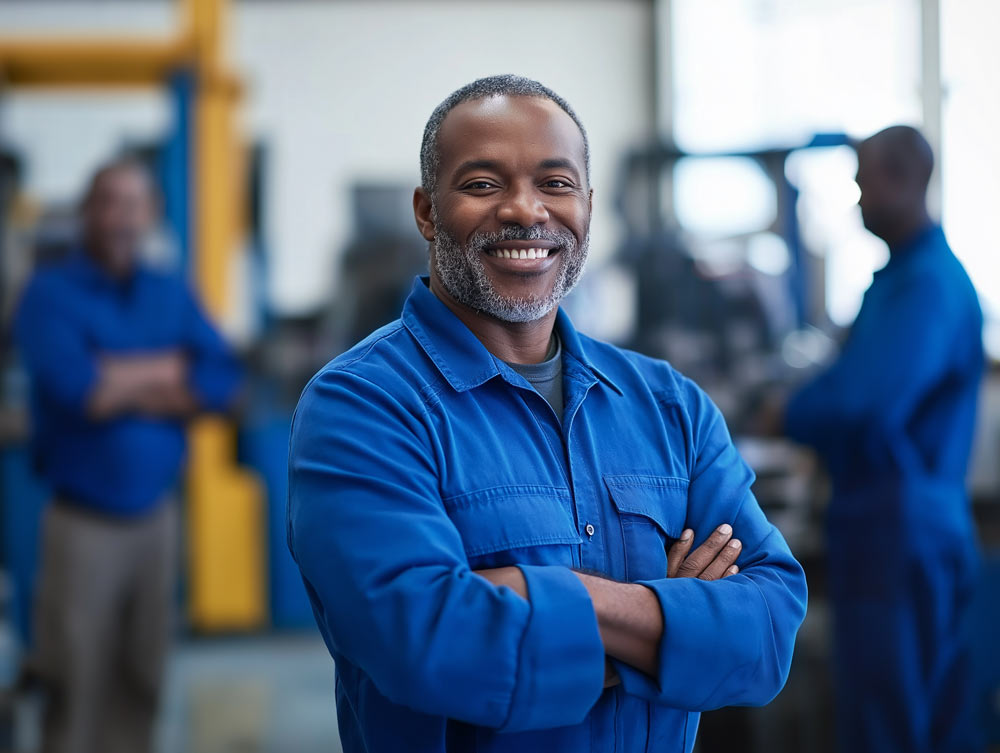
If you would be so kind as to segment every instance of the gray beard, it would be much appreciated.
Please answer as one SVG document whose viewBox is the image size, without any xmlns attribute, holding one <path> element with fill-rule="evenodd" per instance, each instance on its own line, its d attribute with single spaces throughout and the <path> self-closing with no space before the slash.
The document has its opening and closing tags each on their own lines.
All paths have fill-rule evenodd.
<svg viewBox="0 0 1000 753">
<path fill-rule="evenodd" d="M 582 243 L 578 244 L 575 237 L 567 231 L 546 231 L 539 227 L 525 228 L 517 226 L 507 226 L 495 233 L 476 233 L 465 247 L 443 228 L 435 208 L 431 212 L 436 227 L 433 243 L 435 269 L 444 288 L 458 302 L 503 321 L 517 323 L 536 321 L 551 312 L 576 285 L 584 268 L 589 249 L 589 230 Z M 557 276 L 550 293 L 542 297 L 522 297 L 504 296 L 496 290 L 487 274 L 481 255 L 490 246 L 513 240 L 542 240 L 559 245 Z"/>
</svg>

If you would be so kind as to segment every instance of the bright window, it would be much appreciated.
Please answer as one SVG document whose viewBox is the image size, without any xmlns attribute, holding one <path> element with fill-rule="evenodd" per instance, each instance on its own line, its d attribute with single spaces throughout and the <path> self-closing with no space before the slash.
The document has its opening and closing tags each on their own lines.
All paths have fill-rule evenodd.
<svg viewBox="0 0 1000 753">
<path fill-rule="evenodd" d="M 986 346 L 993 359 L 1000 359 L 1000 244 L 997 239 L 997 218 L 1000 213 L 1000 56 L 996 40 L 1000 27 L 1000 4 L 993 0 L 944 0 L 941 5 L 942 19 L 942 77 L 944 89 L 941 162 L 943 226 L 956 255 L 962 260 L 977 287 L 987 317 Z"/>
<path fill-rule="evenodd" d="M 893 123 L 920 123 L 920 5 L 916 0 L 672 0 L 674 107 L 674 136 L 680 149 L 703 152 L 804 145 L 814 133 L 843 132 L 861 138 Z M 808 250 L 826 258 L 826 313 L 838 324 L 849 324 L 855 316 L 873 271 L 886 262 L 886 248 L 862 229 L 859 212 L 851 206 L 856 198 L 850 149 L 821 154 L 802 151 L 789 178 L 803 192 L 799 214 Z M 720 184 L 716 191 L 723 195 L 736 187 Z M 994 0 L 978 0 L 986 6 Z"/>
</svg>

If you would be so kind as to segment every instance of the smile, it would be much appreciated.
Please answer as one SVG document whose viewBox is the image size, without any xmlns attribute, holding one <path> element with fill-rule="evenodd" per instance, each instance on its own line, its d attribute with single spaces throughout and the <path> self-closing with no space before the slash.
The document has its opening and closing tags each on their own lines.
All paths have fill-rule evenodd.
<svg viewBox="0 0 1000 753">
<path fill-rule="evenodd" d="M 547 258 L 554 249 L 544 248 L 510 249 L 512 248 L 492 248 L 485 251 L 488 256 L 497 258 L 514 259 L 530 259 Z"/>
</svg>

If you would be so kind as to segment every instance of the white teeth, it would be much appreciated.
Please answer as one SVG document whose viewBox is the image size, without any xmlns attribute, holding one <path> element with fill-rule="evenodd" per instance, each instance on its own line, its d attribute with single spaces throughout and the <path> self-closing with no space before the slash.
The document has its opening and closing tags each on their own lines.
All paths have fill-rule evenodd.
<svg viewBox="0 0 1000 753">
<path fill-rule="evenodd" d="M 514 249 L 489 249 L 486 253 L 491 256 L 499 258 L 516 259 L 540 259 L 549 257 L 550 249 L 544 248 Z"/>
</svg>

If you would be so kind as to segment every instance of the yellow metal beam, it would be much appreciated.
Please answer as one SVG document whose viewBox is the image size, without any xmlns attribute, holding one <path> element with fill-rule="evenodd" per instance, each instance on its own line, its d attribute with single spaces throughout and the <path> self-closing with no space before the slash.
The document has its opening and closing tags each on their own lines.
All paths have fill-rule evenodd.
<svg viewBox="0 0 1000 753">
<path fill-rule="evenodd" d="M 168 39 L 154 38 L 144 41 L 125 40 L 120 38 L 78 40 L 47 38 L 0 39 L 0 80 L 5 85 L 21 87 L 126 86 L 162 86 L 171 72 L 191 62 L 194 52 L 192 41 L 186 38 Z"/>
</svg>

